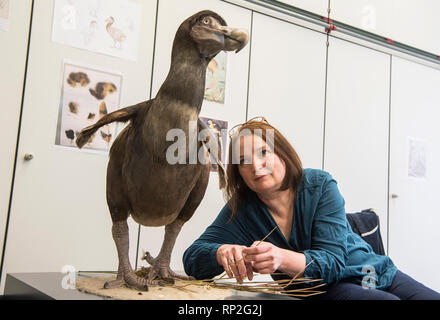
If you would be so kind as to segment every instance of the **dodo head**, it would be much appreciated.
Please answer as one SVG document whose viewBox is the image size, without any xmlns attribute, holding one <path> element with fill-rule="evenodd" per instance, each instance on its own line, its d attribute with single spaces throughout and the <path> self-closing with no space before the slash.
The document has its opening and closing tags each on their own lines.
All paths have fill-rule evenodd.
<svg viewBox="0 0 440 320">
<path fill-rule="evenodd" d="M 176 39 L 184 34 L 189 37 L 195 42 L 200 55 L 207 58 L 212 58 L 221 51 L 239 51 L 248 44 L 249 36 L 247 30 L 228 27 L 224 19 L 216 13 L 208 10 L 204 10 L 193 15 L 184 21 L 180 26 L 176 34 Z"/>
</svg>

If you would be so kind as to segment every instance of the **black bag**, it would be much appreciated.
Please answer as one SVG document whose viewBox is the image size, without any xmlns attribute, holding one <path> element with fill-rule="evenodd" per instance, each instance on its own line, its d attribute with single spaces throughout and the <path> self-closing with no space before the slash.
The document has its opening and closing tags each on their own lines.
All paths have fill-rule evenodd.
<svg viewBox="0 0 440 320">
<path fill-rule="evenodd" d="M 380 231 L 379 216 L 371 209 L 366 209 L 356 213 L 347 213 L 347 219 L 353 231 L 359 235 L 369 244 L 370 244 L 376 254 L 385 255 L 384 248 Z"/>
</svg>

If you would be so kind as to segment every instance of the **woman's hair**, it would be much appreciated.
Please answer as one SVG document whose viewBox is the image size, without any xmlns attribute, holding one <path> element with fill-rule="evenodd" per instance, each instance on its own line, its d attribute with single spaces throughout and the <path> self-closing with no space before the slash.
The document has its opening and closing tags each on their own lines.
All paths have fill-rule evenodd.
<svg viewBox="0 0 440 320">
<path fill-rule="evenodd" d="M 262 138 L 272 149 L 275 154 L 285 163 L 285 177 L 279 190 L 285 190 L 290 189 L 296 191 L 301 180 L 303 170 L 301 161 L 297 153 L 293 147 L 283 135 L 275 128 L 266 122 L 260 121 L 249 121 L 241 126 L 236 134 L 230 140 L 228 160 L 226 171 L 227 184 L 224 192 L 225 198 L 232 213 L 231 218 L 235 216 L 240 205 L 247 202 L 249 195 L 253 193 L 246 184 L 240 174 L 237 161 L 233 161 L 233 151 L 236 143 L 240 141 L 239 137 L 241 132 L 246 129 L 246 133 L 256 134 Z M 271 139 L 267 139 L 267 130 L 273 130 L 273 146 L 269 143 Z"/>
</svg>

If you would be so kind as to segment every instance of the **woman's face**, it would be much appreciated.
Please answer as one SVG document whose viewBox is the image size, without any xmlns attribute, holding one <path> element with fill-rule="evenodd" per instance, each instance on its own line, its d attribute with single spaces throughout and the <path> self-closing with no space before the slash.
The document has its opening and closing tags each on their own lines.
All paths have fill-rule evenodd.
<svg viewBox="0 0 440 320">
<path fill-rule="evenodd" d="M 266 193 L 270 193 L 278 190 L 282 184 L 285 174 L 285 164 L 273 151 L 271 147 L 265 143 L 263 139 L 257 135 L 250 134 L 240 137 L 240 142 L 235 145 L 237 154 L 240 156 L 238 166 L 240 174 L 249 188 L 258 194 Z"/>
</svg>

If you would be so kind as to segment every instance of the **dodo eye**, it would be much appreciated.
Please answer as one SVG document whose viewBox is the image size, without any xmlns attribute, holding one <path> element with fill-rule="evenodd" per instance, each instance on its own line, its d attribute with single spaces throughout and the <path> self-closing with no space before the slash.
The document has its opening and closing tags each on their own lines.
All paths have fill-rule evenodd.
<svg viewBox="0 0 440 320">
<path fill-rule="evenodd" d="M 209 24 L 210 20 L 208 17 L 205 17 L 202 22 L 205 24 Z"/>
</svg>

